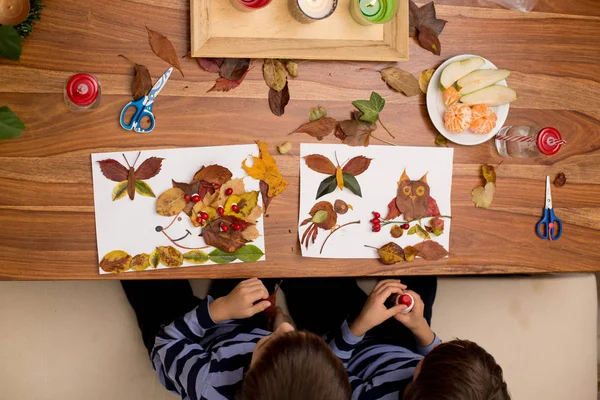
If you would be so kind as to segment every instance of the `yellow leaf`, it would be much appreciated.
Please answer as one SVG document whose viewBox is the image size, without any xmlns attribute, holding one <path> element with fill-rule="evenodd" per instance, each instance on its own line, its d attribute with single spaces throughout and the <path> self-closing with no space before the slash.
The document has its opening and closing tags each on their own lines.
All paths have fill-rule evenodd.
<svg viewBox="0 0 600 400">
<path fill-rule="evenodd" d="M 184 191 L 178 188 L 171 188 L 161 194 L 157 200 L 156 206 L 156 210 L 159 215 L 166 216 L 174 216 L 178 214 L 183 211 L 186 205 L 186 202 L 184 198 L 185 194 Z"/>
<path fill-rule="evenodd" d="M 339 165 L 336 169 L 336 179 L 337 185 L 340 190 L 343 190 L 344 186 L 343 174 L 342 169 Z"/>
<path fill-rule="evenodd" d="M 171 268 L 181 266 L 183 263 L 183 257 L 182 253 L 178 251 L 178 250 L 171 246 L 160 246 L 156 248 L 156 250 L 160 258 L 160 262 L 164 265 Z"/>
<path fill-rule="evenodd" d="M 120 199 L 124 197 L 127 193 L 128 181 L 124 181 L 120 182 L 114 187 L 112 195 L 112 200 L 115 201 Z"/>
<path fill-rule="evenodd" d="M 132 269 L 136 271 L 143 271 L 150 267 L 150 255 L 146 254 L 147 253 L 143 253 L 137 255 L 132 258 L 130 265 L 131 269 Z"/>
<path fill-rule="evenodd" d="M 269 154 L 267 142 L 257 141 L 260 153 L 258 157 L 252 157 L 254 162 L 252 167 L 248 167 L 246 164 L 246 160 L 243 161 L 242 166 L 245 171 L 252 177 L 263 181 L 268 184 L 268 197 L 275 197 L 282 193 L 285 188 L 287 187 L 288 183 L 279 172 L 274 158 Z"/>
<path fill-rule="evenodd" d="M 120 273 L 126 271 L 130 269 L 130 264 L 132 257 L 124 251 L 120 250 L 115 250 L 106 254 L 103 258 L 100 263 L 100 268 L 106 272 L 116 273 Z"/>
<path fill-rule="evenodd" d="M 192 224 L 196 227 L 200 226 L 201 224 L 197 222 L 197 218 L 201 212 L 206 212 L 209 217 L 209 222 L 219 217 L 218 216 L 216 209 L 210 206 L 206 206 L 203 202 L 197 202 L 193 207 L 191 212 L 190 217 Z"/>
<path fill-rule="evenodd" d="M 253 210 L 257 207 L 258 201 L 258 191 L 252 191 L 240 195 L 236 195 L 232 194 L 228 199 L 224 207 L 225 215 L 230 216 L 234 216 L 240 219 L 246 220 Z M 232 208 L 232 204 L 237 204 L 239 211 L 235 213 Z"/>
<path fill-rule="evenodd" d="M 480 186 L 476 187 L 472 192 L 472 200 L 476 207 L 488 209 L 492 203 L 495 190 L 495 183 L 489 182 L 484 186 L 486 187 Z"/>
<path fill-rule="evenodd" d="M 222 185 L 218 191 L 218 195 L 214 201 L 211 204 L 212 207 L 217 208 L 220 206 L 224 206 L 229 196 L 225 194 L 226 190 L 230 188 L 233 190 L 232 195 L 240 195 L 245 193 L 245 185 L 242 178 L 232 179 Z"/>
</svg>

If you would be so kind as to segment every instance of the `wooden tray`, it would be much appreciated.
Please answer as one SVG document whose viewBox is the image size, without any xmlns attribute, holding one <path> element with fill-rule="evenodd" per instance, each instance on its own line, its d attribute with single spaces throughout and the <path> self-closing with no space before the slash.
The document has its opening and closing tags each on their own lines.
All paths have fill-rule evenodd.
<svg viewBox="0 0 600 400">
<path fill-rule="evenodd" d="M 324 60 L 404 61 L 408 61 L 408 0 L 401 0 L 399 11 L 395 19 L 384 25 L 361 26 L 352 19 L 349 9 L 350 0 L 339 0 L 336 11 L 329 18 L 309 24 L 303 24 L 292 18 L 288 6 L 288 0 L 273 0 L 271 4 L 260 10 L 246 13 L 238 11 L 231 5 L 229 0 L 191 0 L 191 56 L 196 57 L 221 57 L 278 58 Z"/>
</svg>

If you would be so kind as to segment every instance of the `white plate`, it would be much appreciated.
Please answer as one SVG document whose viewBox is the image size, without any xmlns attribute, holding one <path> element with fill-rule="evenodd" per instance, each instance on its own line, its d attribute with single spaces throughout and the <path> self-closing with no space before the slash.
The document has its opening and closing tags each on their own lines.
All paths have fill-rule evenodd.
<svg viewBox="0 0 600 400">
<path fill-rule="evenodd" d="M 479 56 L 466 54 L 453 57 L 444 62 L 434 73 L 429 83 L 426 97 L 429 116 L 437 130 L 445 137 L 452 142 L 463 145 L 477 145 L 485 142 L 494 137 L 504 124 L 508 115 L 510 105 L 508 104 L 490 108 L 497 114 L 497 123 L 493 130 L 487 135 L 476 134 L 467 129 L 462 133 L 458 134 L 449 131 L 445 128 L 443 118 L 446 107 L 443 102 L 442 95 L 442 91 L 440 88 L 440 77 L 443 70 L 447 65 L 453 62 Z M 485 58 L 481 57 L 486 61 L 485 65 L 481 69 L 498 69 L 495 65 Z M 497 83 L 497 85 L 508 86 L 505 79 Z"/>
</svg>

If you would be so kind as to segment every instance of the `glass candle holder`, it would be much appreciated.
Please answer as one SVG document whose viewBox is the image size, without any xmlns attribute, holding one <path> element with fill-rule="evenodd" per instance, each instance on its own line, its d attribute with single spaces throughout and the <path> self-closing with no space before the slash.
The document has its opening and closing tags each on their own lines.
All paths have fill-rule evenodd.
<svg viewBox="0 0 600 400">
<path fill-rule="evenodd" d="M 244 12 L 248 12 L 255 11 L 264 7 L 265 7 L 271 3 L 271 0 L 230 0 L 231 4 L 238 10 Z"/>
<path fill-rule="evenodd" d="M 336 9 L 338 2 L 337 0 L 289 0 L 289 6 L 290 12 L 295 19 L 302 23 L 310 23 L 328 18 Z"/>
<path fill-rule="evenodd" d="M 350 11 L 353 18 L 356 22 L 362 25 L 381 24 L 387 23 L 395 17 L 399 9 L 399 0 L 350 0 Z"/>
</svg>

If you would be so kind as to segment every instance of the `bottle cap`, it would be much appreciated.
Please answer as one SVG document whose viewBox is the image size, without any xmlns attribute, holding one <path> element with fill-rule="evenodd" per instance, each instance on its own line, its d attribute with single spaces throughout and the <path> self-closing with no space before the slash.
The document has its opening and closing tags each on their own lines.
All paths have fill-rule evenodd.
<svg viewBox="0 0 600 400">
<path fill-rule="evenodd" d="M 68 97 L 71 102 L 78 106 L 88 106 L 97 100 L 99 93 L 99 86 L 96 78 L 88 74 L 74 74 L 69 80 L 67 84 L 66 91 Z"/>
<path fill-rule="evenodd" d="M 560 149 L 562 145 L 566 143 L 562 138 L 560 132 L 556 129 L 551 127 L 547 127 L 540 130 L 537 137 L 537 145 L 542 154 L 549 155 L 553 155 L 557 153 Z"/>
</svg>

